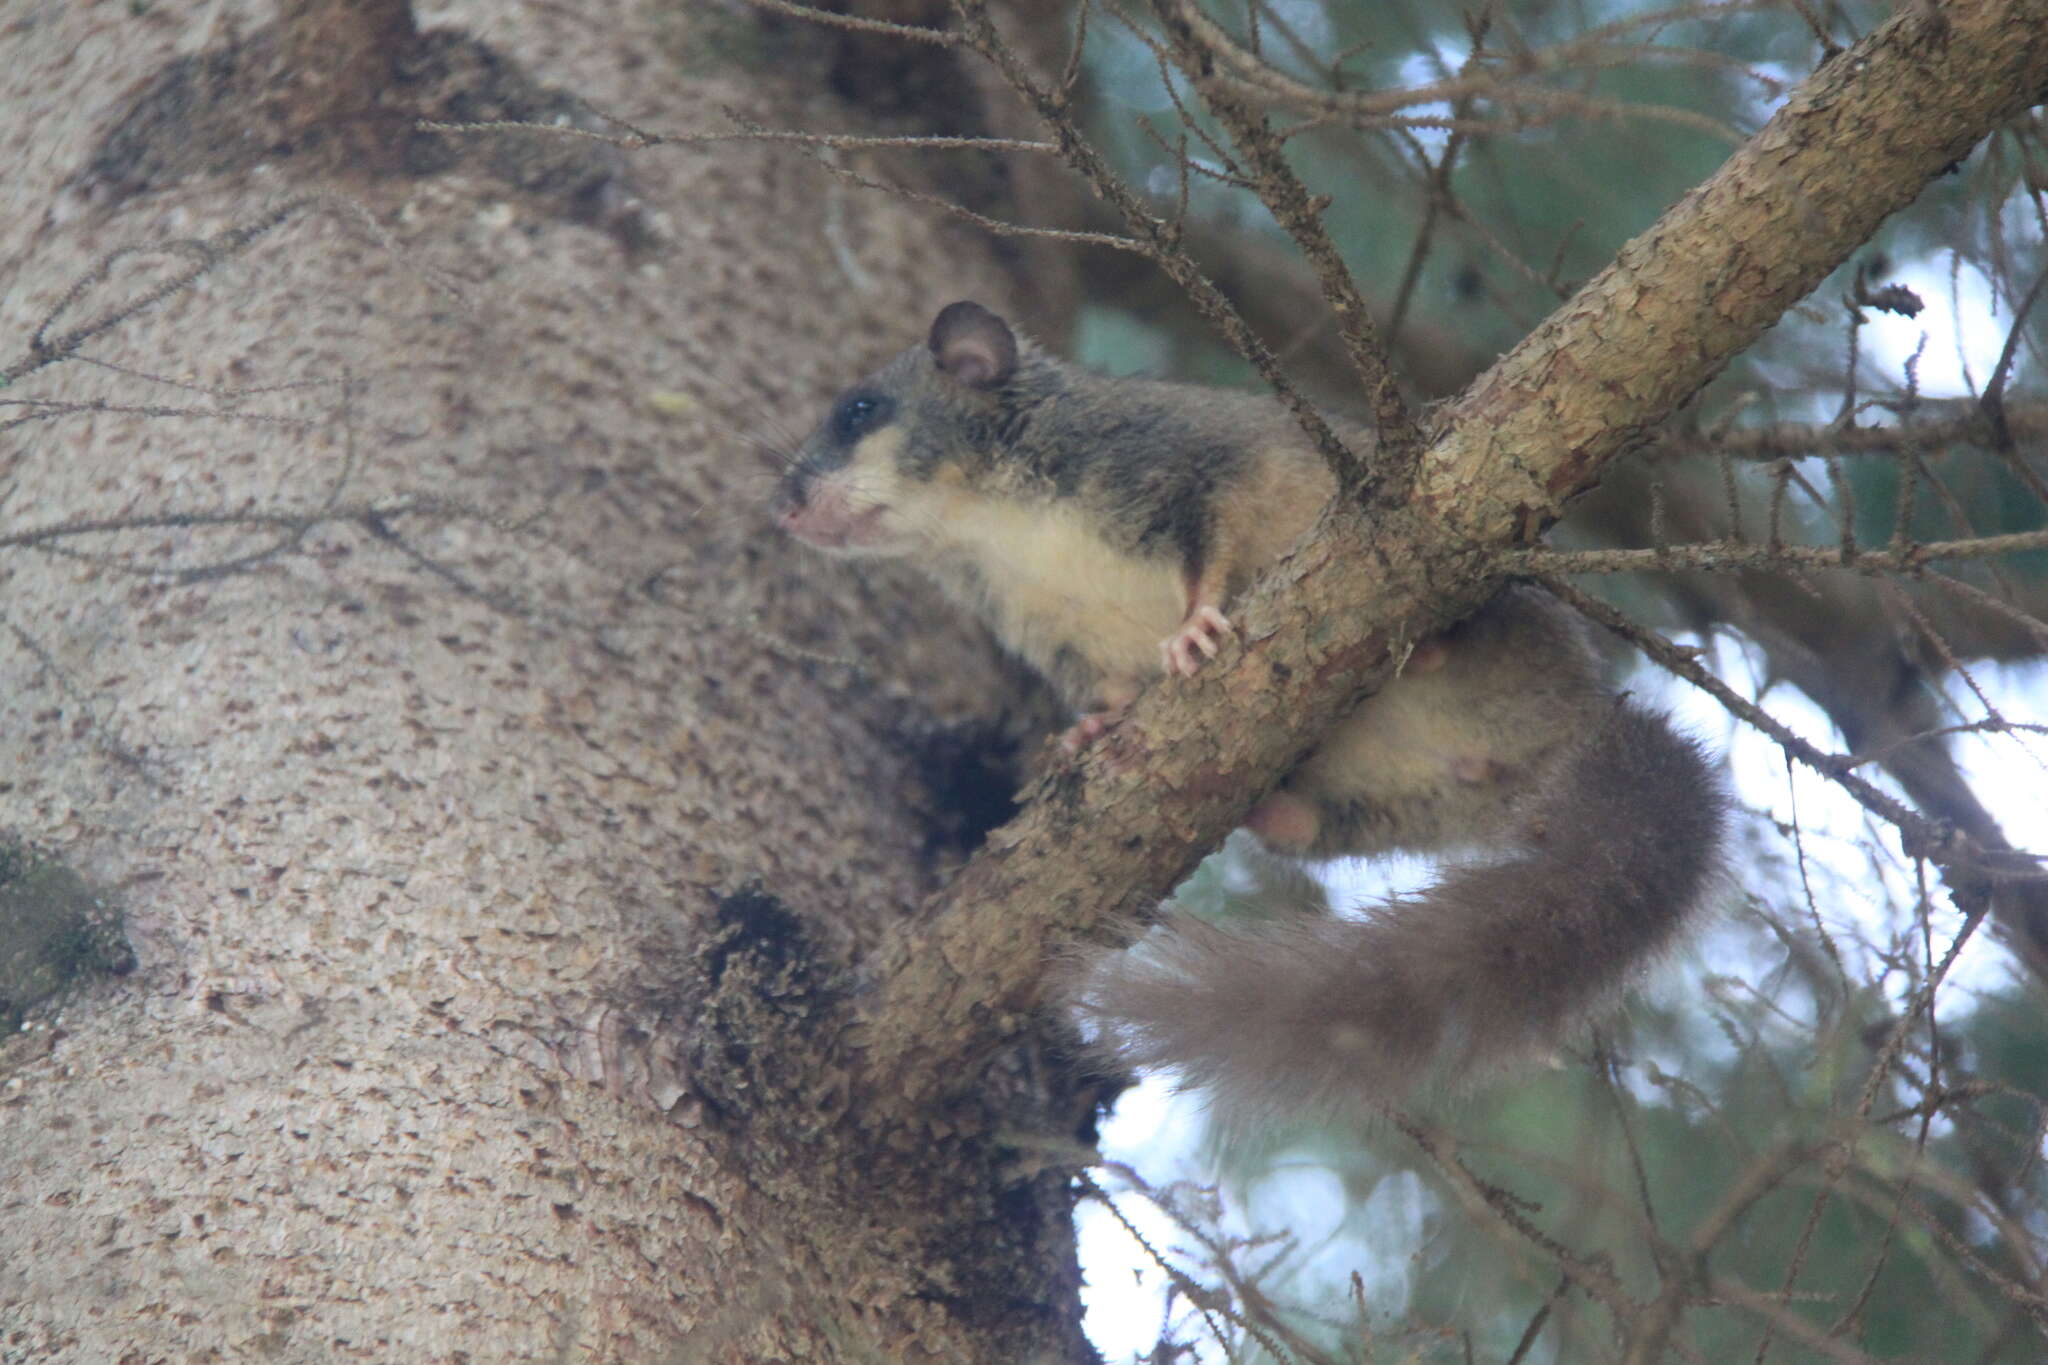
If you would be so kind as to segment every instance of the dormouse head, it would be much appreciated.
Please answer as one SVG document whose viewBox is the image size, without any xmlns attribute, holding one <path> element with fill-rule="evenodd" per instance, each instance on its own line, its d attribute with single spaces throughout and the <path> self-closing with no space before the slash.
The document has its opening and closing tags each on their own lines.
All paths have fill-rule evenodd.
<svg viewBox="0 0 2048 1365">
<path fill-rule="evenodd" d="M 974 484 L 976 472 L 1001 457 L 1006 399 L 1023 356 L 1018 339 L 1003 318 L 975 302 L 950 303 L 935 317 L 925 346 L 907 349 L 839 397 L 820 426 L 805 440 L 779 491 L 778 522 L 787 532 L 820 549 L 847 555 L 898 556 L 945 543 L 948 506 Z"/>
</svg>

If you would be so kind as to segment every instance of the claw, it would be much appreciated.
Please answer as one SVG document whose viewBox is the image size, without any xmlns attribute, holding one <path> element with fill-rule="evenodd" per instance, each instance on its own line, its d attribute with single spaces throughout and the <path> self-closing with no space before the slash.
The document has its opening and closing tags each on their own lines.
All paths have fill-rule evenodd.
<svg viewBox="0 0 2048 1365">
<path fill-rule="evenodd" d="M 1216 657 L 1224 641 L 1235 638 L 1235 629 L 1226 616 L 1214 605 L 1202 604 L 1191 611 L 1178 632 L 1161 641 L 1162 664 L 1165 672 L 1191 678 L 1206 659 Z"/>
</svg>

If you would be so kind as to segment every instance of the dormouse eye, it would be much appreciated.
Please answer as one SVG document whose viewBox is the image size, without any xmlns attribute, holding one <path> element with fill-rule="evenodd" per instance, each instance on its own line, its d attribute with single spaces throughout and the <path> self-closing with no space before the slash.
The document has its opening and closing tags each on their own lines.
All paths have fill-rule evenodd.
<svg viewBox="0 0 2048 1365">
<path fill-rule="evenodd" d="M 885 424 L 893 416 L 894 402 L 885 395 L 864 391 L 857 391 L 842 398 L 834 410 L 831 421 L 834 436 L 840 443 L 850 444 L 869 432 Z"/>
</svg>

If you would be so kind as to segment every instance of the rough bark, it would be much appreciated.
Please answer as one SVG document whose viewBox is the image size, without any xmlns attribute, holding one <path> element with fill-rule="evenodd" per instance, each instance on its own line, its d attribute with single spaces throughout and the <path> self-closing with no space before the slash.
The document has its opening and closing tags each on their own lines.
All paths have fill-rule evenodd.
<svg viewBox="0 0 2048 1365">
<path fill-rule="evenodd" d="M 1188 687 L 1154 689 L 1089 760 L 1047 776 L 1026 819 L 1002 831 L 950 889 L 946 907 L 904 931 L 865 1039 L 881 1090 L 918 1097 L 935 1076 L 934 1048 L 987 1048 L 1028 1015 L 1049 946 L 1142 912 L 1190 867 L 1191 850 L 1210 846 L 1343 709 L 1391 673 L 1408 643 L 1425 638 L 1482 601 L 1494 572 L 1487 552 L 1533 538 L 1613 459 L 1643 438 L 1946 166 L 2048 89 L 2048 5 L 2036 0 L 1979 0 L 1933 8 L 1913 6 L 1815 72 L 1767 126 L 1443 412 L 1407 506 L 1367 526 L 1339 517 L 1273 575 L 1236 615 L 1247 646 L 1243 658 Z M 1005 926 L 999 939 L 983 927 L 994 916 Z"/>
<path fill-rule="evenodd" d="M 14 274 L 0 317 L 21 394 L 62 402 L 1 446 L 13 526 L 56 530 L 5 550 L 0 820 L 123 901 L 140 963 L 8 1045 L 1 1109 L 13 1165 L 0 1192 L 0 1344 L 32 1358 L 1031 1360 L 1080 1357 L 1062 1179 L 1036 1165 L 1078 1126 L 1029 1043 L 1032 993 L 1051 943 L 1154 896 L 1357 691 L 1488 589 L 1488 548 L 1528 534 L 1939 166 L 2041 87 L 2048 33 L 2041 3 L 1917 8 L 1822 72 L 1793 129 L 1698 197 L 1834 194 L 1815 167 L 1853 160 L 1861 178 L 1837 227 L 1767 214 L 1735 261 L 1645 247 L 1476 389 L 1424 461 L 1421 499 L 1368 528 L 1341 517 L 1239 616 L 1251 648 L 1231 667 L 1141 707 L 1086 763 L 1047 776 L 1033 819 L 998 832 L 935 918 L 904 914 L 944 880 L 959 722 L 1027 701 L 981 640 L 902 575 L 850 575 L 793 558 L 759 505 L 768 467 L 717 422 L 771 432 L 955 295 L 1000 296 L 998 267 L 929 217 L 843 191 L 799 159 L 754 148 L 550 165 L 463 151 L 329 168 L 318 185 L 351 195 L 265 209 L 298 184 L 287 152 L 231 136 L 183 157 L 132 130 L 123 159 L 103 155 L 125 97 L 238 89 L 242 65 L 203 62 L 183 85 L 144 85 L 175 50 L 209 49 L 178 15 L 45 3 L 13 19 L 0 254 Z M 844 127 L 797 34 L 761 49 L 728 10 L 476 6 L 446 15 L 596 104 L 657 126 L 700 127 L 728 102 L 767 122 Z M 56 339 L 199 262 L 205 279 L 114 326 L 61 365 L 26 340 L 44 319 Z M 272 230 L 215 264 L 222 229 L 269 213 Z M 196 514 L 84 537 L 66 522 Z"/>
<path fill-rule="evenodd" d="M 1071 1135 L 1030 1052 L 1015 1052 L 948 1112 L 886 1131 L 863 1124 L 830 1046 L 864 946 L 940 883 L 960 836 L 954 780 L 974 780 L 975 732 L 1032 695 L 974 632 L 904 575 L 847 575 L 776 537 L 763 506 L 774 464 L 753 442 L 785 440 L 834 387 L 956 292 L 1004 293 L 983 244 L 883 197 L 852 195 L 796 153 L 743 145 L 639 155 L 535 137 L 584 177 L 524 179 L 504 137 L 334 165 L 235 131 L 274 112 L 249 51 L 281 51 L 268 9 L 49 3 L 9 11 L 0 121 L 0 366 L 17 370 L 8 400 L 100 407 L 13 408 L 1 443 L 0 829 L 61 860 L 123 908 L 138 968 L 39 1012 L 0 1052 L 0 1356 L 39 1360 L 1017 1360 L 1081 1356 L 1065 1182 L 1014 1156 L 1020 1136 Z M 856 114 L 830 96 L 802 36 L 762 46 L 751 19 L 713 7 L 470 5 L 434 13 L 490 44 L 401 51 L 437 91 L 526 75 L 665 129 L 720 128 L 725 104 L 768 123 L 845 129 Z M 203 277 L 59 357 L 63 339 L 201 265 Z M 638 203 L 639 230 L 587 208 Z M 220 232 L 269 221 L 246 246 Z M 141 522 L 85 536 L 73 522 Z"/>
</svg>

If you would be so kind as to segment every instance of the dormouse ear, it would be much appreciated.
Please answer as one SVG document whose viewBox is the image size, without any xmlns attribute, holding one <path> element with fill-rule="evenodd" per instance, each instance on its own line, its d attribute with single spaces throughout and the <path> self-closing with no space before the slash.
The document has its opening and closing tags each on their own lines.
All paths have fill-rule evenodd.
<svg viewBox="0 0 2048 1365">
<path fill-rule="evenodd" d="M 928 342 L 939 369 L 969 387 L 984 389 L 998 387 L 1011 377 L 1018 362 L 1018 346 L 1014 335 L 1004 319 L 973 301 L 957 301 L 944 308 L 934 320 Z"/>
</svg>

